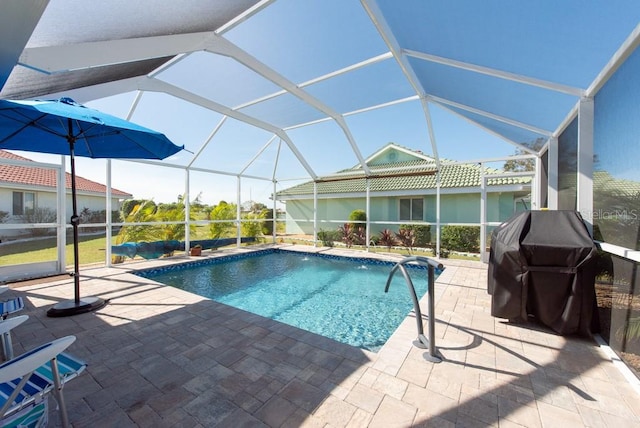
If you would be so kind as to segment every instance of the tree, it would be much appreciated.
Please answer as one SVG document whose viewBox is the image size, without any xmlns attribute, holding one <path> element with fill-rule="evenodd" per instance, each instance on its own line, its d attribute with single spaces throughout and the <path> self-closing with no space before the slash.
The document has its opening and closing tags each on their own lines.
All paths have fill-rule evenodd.
<svg viewBox="0 0 640 428">
<path fill-rule="evenodd" d="M 251 206 L 251 212 L 255 213 L 259 213 L 264 210 L 269 208 L 264 203 L 258 202 L 253 202 Z"/>
<path fill-rule="evenodd" d="M 535 159 L 529 158 L 531 159 L 515 159 L 507 160 L 502 168 L 506 171 L 515 172 L 535 171 Z M 533 141 L 527 143 L 523 143 L 523 145 L 533 150 L 538 151 L 543 147 L 546 142 L 544 138 L 540 137 Z M 530 154 L 521 148 L 517 148 L 514 155 L 525 155 Z"/>
<path fill-rule="evenodd" d="M 155 205 L 156 204 L 151 201 L 144 200 L 138 199 L 128 199 L 130 200 L 126 200 L 122 203 L 121 210 L 121 217 L 122 219 L 126 219 L 136 206 L 143 204 L 151 203 Z"/>
</svg>

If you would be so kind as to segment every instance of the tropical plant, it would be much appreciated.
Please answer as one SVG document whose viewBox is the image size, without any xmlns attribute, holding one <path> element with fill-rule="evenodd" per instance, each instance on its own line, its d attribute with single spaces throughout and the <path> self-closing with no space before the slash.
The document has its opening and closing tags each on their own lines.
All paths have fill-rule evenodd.
<svg viewBox="0 0 640 428">
<path fill-rule="evenodd" d="M 174 240 L 183 240 L 185 236 L 186 225 L 185 224 L 185 207 L 183 203 L 177 203 L 173 204 L 165 204 L 159 205 L 154 216 L 154 221 L 163 222 L 170 222 L 167 224 L 160 224 L 154 227 L 155 240 L 161 240 L 165 241 Z"/>
<path fill-rule="evenodd" d="M 340 239 L 340 237 L 336 237 L 336 231 L 326 231 L 322 229 L 318 232 L 317 236 L 320 241 L 321 241 L 323 246 L 328 247 L 332 247 L 334 246 L 334 242 L 336 238 Z"/>
<path fill-rule="evenodd" d="M 150 201 L 138 199 L 128 199 L 130 200 L 126 200 L 122 203 L 120 211 L 121 211 L 121 217 L 122 219 L 126 219 L 136 206 L 138 206 L 142 204 L 149 203 Z"/>
<path fill-rule="evenodd" d="M 342 242 L 346 245 L 347 248 L 351 248 L 354 243 L 354 233 L 352 225 L 348 223 L 345 223 L 345 224 L 339 227 L 338 230 L 340 234 Z"/>
<path fill-rule="evenodd" d="M 122 244 L 126 242 L 137 242 L 150 241 L 154 240 L 155 233 L 152 226 L 142 225 L 126 225 L 121 227 L 119 232 L 115 239 L 115 244 Z M 153 221 L 157 208 L 154 202 L 150 200 L 141 200 L 138 204 L 127 208 L 128 214 L 124 219 L 124 223 L 140 223 Z M 126 257 L 117 255 L 112 258 L 114 263 L 122 263 Z"/>
<path fill-rule="evenodd" d="M 380 231 L 379 235 L 378 244 L 387 247 L 388 250 L 390 250 L 392 246 L 396 245 L 397 243 L 396 237 L 392 231 L 388 229 L 383 229 L 385 230 Z"/>
<path fill-rule="evenodd" d="M 415 247 L 428 247 L 431 243 L 431 238 L 430 225 L 418 225 L 414 224 L 412 225 L 401 225 L 400 228 L 405 229 L 413 230 L 415 237 Z"/>
<path fill-rule="evenodd" d="M 243 221 L 241 224 L 242 236 L 247 237 L 257 237 L 261 235 L 262 229 L 262 222 L 258 220 L 261 218 L 258 214 L 253 213 L 249 213 L 244 216 L 244 220 L 250 220 L 248 221 Z"/>
<path fill-rule="evenodd" d="M 259 218 L 264 219 L 262 223 L 262 232 L 266 237 L 273 234 L 274 223 L 275 219 L 274 210 L 269 208 L 264 208 L 260 211 Z"/>
<path fill-rule="evenodd" d="M 365 245 L 366 243 L 366 231 L 365 227 L 361 226 L 359 226 L 353 229 L 353 240 L 354 244 L 359 245 Z"/>
<path fill-rule="evenodd" d="M 399 242 L 408 249 L 410 254 L 412 253 L 412 250 L 415 245 L 415 234 L 412 229 L 400 228 L 398 232 L 395 235 Z"/>
<path fill-rule="evenodd" d="M 210 220 L 218 221 L 223 220 L 234 220 L 236 219 L 237 207 L 235 204 L 230 204 L 224 201 L 220 201 L 216 207 L 210 212 L 209 217 Z M 211 223 L 209 227 L 210 229 L 210 237 L 213 239 L 217 239 L 226 235 L 229 230 L 234 225 L 233 221 L 227 222 L 219 222 Z"/>
<path fill-rule="evenodd" d="M 116 237 L 116 244 L 121 244 L 125 242 L 137 242 L 153 240 L 154 234 L 152 226 L 142 225 L 126 225 L 121 227 L 120 231 Z M 154 202 L 150 200 L 141 200 L 138 204 L 132 207 L 129 207 L 128 215 L 124 218 L 124 223 L 144 223 L 154 221 L 154 218 L 157 208 Z"/>
</svg>

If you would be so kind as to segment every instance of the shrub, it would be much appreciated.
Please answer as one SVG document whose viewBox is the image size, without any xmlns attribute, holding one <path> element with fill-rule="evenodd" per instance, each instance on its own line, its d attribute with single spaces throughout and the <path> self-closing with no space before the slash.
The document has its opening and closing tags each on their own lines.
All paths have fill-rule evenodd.
<svg viewBox="0 0 640 428">
<path fill-rule="evenodd" d="M 441 234 L 441 247 L 450 250 L 455 251 L 476 253 L 479 252 L 480 228 L 476 226 L 443 226 Z"/>
<path fill-rule="evenodd" d="M 80 212 L 81 224 L 100 223 L 106 223 L 106 210 L 99 210 L 93 211 L 86 207 Z M 111 214 L 112 221 L 116 222 L 120 221 L 121 212 L 117 210 L 113 210 Z"/>
<path fill-rule="evenodd" d="M 388 250 L 390 250 L 392 246 L 396 245 L 397 243 L 396 237 L 392 231 L 388 229 L 385 229 L 381 231 L 379 235 L 378 244 L 387 247 Z"/>
<path fill-rule="evenodd" d="M 8 218 L 9 217 L 9 213 L 4 211 L 0 211 L 0 223 L 4 223 Z"/>
<path fill-rule="evenodd" d="M 346 247 L 349 248 L 354 244 L 354 233 L 352 225 L 348 223 L 346 223 L 338 228 L 339 232 L 340 233 L 342 242 L 345 243 Z"/>
<path fill-rule="evenodd" d="M 57 212 L 51 208 L 43 207 L 38 207 L 26 210 L 22 217 L 25 223 L 52 223 L 56 222 L 57 218 Z M 33 236 L 46 236 L 50 234 L 53 229 L 45 228 L 35 228 L 31 230 Z"/>
<path fill-rule="evenodd" d="M 354 240 L 354 244 L 359 245 L 365 245 L 366 243 L 366 228 L 362 226 L 359 226 L 354 228 L 353 233 Z"/>
<path fill-rule="evenodd" d="M 259 214 L 250 213 L 245 215 L 244 219 L 253 221 L 242 221 L 241 226 L 242 236 L 249 237 L 256 237 L 260 236 L 262 229 L 262 222 L 258 221 L 254 221 L 259 219 Z"/>
<path fill-rule="evenodd" d="M 357 230 L 358 227 L 362 227 L 366 229 L 366 224 L 367 218 L 365 210 L 358 209 L 351 212 L 349 218 L 350 223 L 353 230 Z"/>
<path fill-rule="evenodd" d="M 402 245 L 408 248 L 410 255 L 415 244 L 415 235 L 413 230 L 411 229 L 400 228 L 398 232 L 395 235 Z"/>
<path fill-rule="evenodd" d="M 429 247 L 431 243 L 431 238 L 430 225 L 401 225 L 399 229 L 405 229 L 414 231 L 415 241 L 415 247 Z"/>
<path fill-rule="evenodd" d="M 218 205 L 209 213 L 209 220 L 235 220 L 236 216 L 237 208 L 236 204 L 229 204 L 224 201 L 220 201 Z M 209 226 L 210 238 L 215 239 L 220 238 L 225 236 L 225 234 L 230 233 L 230 229 L 235 225 L 233 221 L 227 222 L 211 223 Z"/>
<path fill-rule="evenodd" d="M 265 208 L 260 211 L 259 218 L 266 219 L 262 223 L 262 233 L 266 236 L 272 235 L 273 233 L 274 221 L 275 217 L 273 209 Z"/>
<path fill-rule="evenodd" d="M 326 231 L 321 229 L 318 233 L 318 237 L 321 241 L 323 246 L 329 247 L 333 247 L 336 240 L 340 240 L 341 236 L 339 231 Z"/>
</svg>

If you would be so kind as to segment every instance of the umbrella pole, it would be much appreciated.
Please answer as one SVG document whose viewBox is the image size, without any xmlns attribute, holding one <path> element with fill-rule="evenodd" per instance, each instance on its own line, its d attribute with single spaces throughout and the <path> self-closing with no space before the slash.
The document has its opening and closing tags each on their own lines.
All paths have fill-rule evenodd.
<svg viewBox="0 0 640 428">
<path fill-rule="evenodd" d="M 47 311 L 47 316 L 52 317 L 64 317 L 97 310 L 105 306 L 107 302 L 101 298 L 95 297 L 87 297 L 80 299 L 79 253 L 79 235 L 78 228 L 80 219 L 77 213 L 77 205 L 76 184 L 74 148 L 75 140 L 73 136 L 73 124 L 71 119 L 68 119 L 68 134 L 67 139 L 69 142 L 71 165 L 71 178 L 72 202 L 73 212 L 70 220 L 73 228 L 74 252 L 74 270 L 73 274 L 74 280 L 74 300 L 62 301 L 55 305 Z"/>
<path fill-rule="evenodd" d="M 79 233 L 78 229 L 79 221 L 80 220 L 77 214 L 77 206 L 76 183 L 75 167 L 74 144 L 74 140 L 69 140 L 70 150 L 71 174 L 72 200 L 73 213 L 70 220 L 73 229 L 74 261 L 74 301 L 77 306 L 80 302 L 80 289 L 79 266 Z"/>
</svg>

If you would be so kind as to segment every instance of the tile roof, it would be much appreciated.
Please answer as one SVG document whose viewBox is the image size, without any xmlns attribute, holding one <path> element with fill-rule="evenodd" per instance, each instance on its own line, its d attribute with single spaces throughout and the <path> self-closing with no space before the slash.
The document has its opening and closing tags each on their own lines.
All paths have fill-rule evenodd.
<svg viewBox="0 0 640 428">
<path fill-rule="evenodd" d="M 615 196 L 623 198 L 633 198 L 637 199 L 640 195 L 640 183 L 636 181 L 624 179 L 616 178 L 606 171 L 600 170 L 593 171 L 593 185 L 594 193 L 601 195 L 606 195 Z M 570 189 L 575 189 L 577 186 L 577 173 L 572 173 L 561 175 L 560 190 Z"/>
<path fill-rule="evenodd" d="M 47 187 L 56 188 L 56 171 L 48 168 L 7 165 L 0 164 L 0 184 L 17 184 L 30 186 Z M 105 194 L 107 189 L 105 185 L 84 178 L 76 175 L 76 187 L 78 191 Z M 0 158 L 32 162 L 30 159 L 14 154 L 4 150 L 0 150 Z M 126 192 L 112 188 L 112 196 L 117 197 L 131 197 L 132 195 Z M 65 172 L 65 185 L 66 189 L 71 189 L 71 178 L 70 174 Z"/>
<path fill-rule="evenodd" d="M 436 188 L 436 165 L 434 160 L 417 151 L 415 160 L 387 163 L 369 163 L 371 173 L 374 178 L 370 178 L 370 192 L 397 191 L 404 191 Z M 479 187 L 481 183 L 481 166 L 470 164 L 457 164 L 447 160 L 441 160 L 440 168 L 441 176 L 441 188 L 456 188 Z M 349 173 L 362 173 L 359 165 L 352 168 L 343 170 L 335 173 L 349 179 L 337 180 L 333 177 L 326 181 L 319 180 L 317 187 L 318 194 L 339 193 L 350 193 L 365 192 L 365 178 L 354 178 L 356 174 L 349 175 Z M 277 193 L 281 197 L 313 194 L 313 181 L 310 181 L 285 189 Z M 508 185 L 528 185 L 532 182 L 530 177 L 502 177 L 487 180 L 487 185 L 491 186 Z M 484 168 L 484 176 L 502 173 L 503 171 L 492 168 Z M 405 176 L 393 176 L 394 172 L 388 170 L 392 168 L 402 168 L 401 172 Z M 392 143 L 392 148 L 401 148 L 406 151 L 410 150 Z M 381 149 L 376 153 L 382 153 Z M 369 161 L 375 161 L 371 157 Z"/>
</svg>

